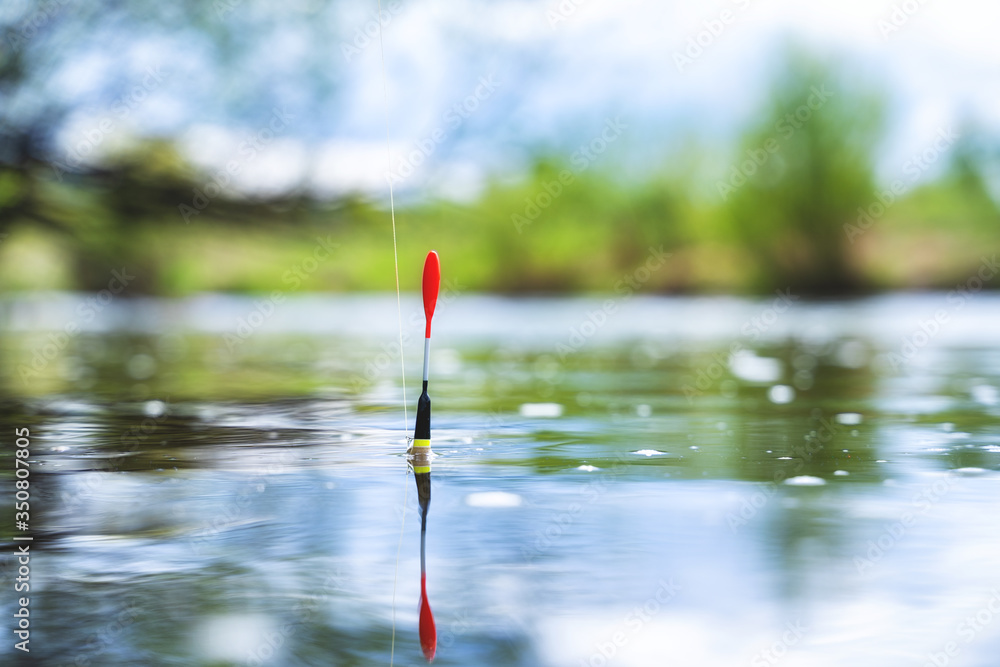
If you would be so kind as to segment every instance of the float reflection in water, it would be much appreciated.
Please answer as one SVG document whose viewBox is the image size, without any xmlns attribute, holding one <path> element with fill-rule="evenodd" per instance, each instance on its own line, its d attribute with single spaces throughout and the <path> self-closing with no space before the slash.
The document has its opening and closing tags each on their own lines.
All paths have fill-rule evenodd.
<svg viewBox="0 0 1000 667">
<path fill-rule="evenodd" d="M 435 657 L 437 640 L 434 620 L 427 596 L 426 583 L 426 526 L 431 494 L 430 468 L 432 455 L 430 433 L 431 402 L 428 393 L 429 363 L 429 348 L 431 332 L 431 325 L 440 286 L 440 262 L 436 252 L 431 250 L 425 261 L 422 280 L 422 291 L 426 325 L 425 332 L 422 389 L 418 404 L 411 460 L 415 476 L 421 520 L 421 544 L 420 548 L 421 592 L 419 611 L 419 633 L 422 650 L 426 659 L 431 662 Z"/>
<path fill-rule="evenodd" d="M 422 446 L 413 448 L 412 463 L 416 482 L 421 523 L 420 565 L 421 569 L 421 588 L 419 608 L 419 635 L 422 650 L 426 659 L 431 662 L 435 658 L 437 639 L 434 618 L 428 599 L 426 585 L 426 537 L 427 515 L 430 503 L 431 493 L 430 467 L 432 453 L 429 446 Z"/>
</svg>

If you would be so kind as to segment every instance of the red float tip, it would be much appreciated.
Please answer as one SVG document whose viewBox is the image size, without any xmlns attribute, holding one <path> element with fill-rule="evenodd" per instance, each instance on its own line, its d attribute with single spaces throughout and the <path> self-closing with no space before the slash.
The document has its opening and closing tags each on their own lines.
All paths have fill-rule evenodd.
<svg viewBox="0 0 1000 667">
<path fill-rule="evenodd" d="M 426 578 L 424 574 L 421 577 L 421 593 L 419 613 L 419 634 L 421 646 L 425 659 L 429 662 L 433 661 L 436 654 L 436 645 L 437 641 L 435 624 L 432 612 L 427 598 L 426 587 Z"/>
<path fill-rule="evenodd" d="M 423 269 L 422 290 L 426 324 L 425 337 L 430 339 L 431 333 L 431 323 L 439 293 L 441 271 L 439 257 L 436 251 L 431 250 L 427 255 Z"/>
</svg>

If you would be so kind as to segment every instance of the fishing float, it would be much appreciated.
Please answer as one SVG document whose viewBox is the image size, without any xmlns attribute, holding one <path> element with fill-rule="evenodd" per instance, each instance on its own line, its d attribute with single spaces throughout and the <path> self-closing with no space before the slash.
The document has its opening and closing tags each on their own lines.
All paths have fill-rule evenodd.
<svg viewBox="0 0 1000 667">
<path fill-rule="evenodd" d="M 431 403 L 428 393 L 429 365 L 429 353 L 431 333 L 431 324 L 440 288 L 440 261 L 437 252 L 432 250 L 428 254 L 424 264 L 422 280 L 422 294 L 426 325 L 425 329 L 422 392 L 418 400 L 414 437 L 412 445 L 413 467 L 417 489 L 421 523 L 420 567 L 421 571 L 421 594 L 419 606 L 419 637 L 424 656 L 430 662 L 435 658 L 437 641 L 435 622 L 428 600 L 426 586 L 426 560 L 425 555 L 427 516 L 431 497 L 431 442 L 430 429 Z"/>
</svg>

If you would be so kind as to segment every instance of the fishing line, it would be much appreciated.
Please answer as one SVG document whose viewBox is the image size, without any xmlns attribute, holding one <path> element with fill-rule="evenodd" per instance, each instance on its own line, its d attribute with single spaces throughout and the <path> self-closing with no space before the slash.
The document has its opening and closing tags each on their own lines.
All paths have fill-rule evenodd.
<svg viewBox="0 0 1000 667">
<path fill-rule="evenodd" d="M 391 224 L 392 228 L 395 281 L 399 336 L 401 370 L 403 377 L 402 393 L 403 391 L 404 433 L 409 429 L 407 410 L 405 382 L 405 367 L 403 351 L 403 337 L 397 244 L 396 225 L 394 211 L 394 194 L 391 173 L 391 155 L 389 121 L 389 111 L 387 91 L 387 82 L 382 34 L 381 0 L 378 1 L 379 39 L 384 106 L 386 143 L 387 169 L 387 179 L 389 187 Z"/>
<path fill-rule="evenodd" d="M 378 0 L 379 49 L 381 61 L 386 141 L 387 177 L 389 188 L 396 292 L 402 386 L 404 421 L 404 434 L 408 432 L 409 424 L 407 410 L 405 367 L 403 349 L 403 336 L 397 242 L 394 209 L 394 195 L 391 174 L 391 149 L 387 84 L 384 50 L 381 0 Z M 396 596 L 399 559 L 405 528 L 406 510 L 408 499 L 408 484 L 409 466 L 407 468 L 404 483 L 404 499 L 400 531 L 394 568 L 392 603 L 392 627 L 390 657 L 390 667 L 394 665 L 394 651 L 396 628 Z"/>
<path fill-rule="evenodd" d="M 400 531 L 397 546 L 397 550 L 394 571 L 392 606 L 392 632 L 390 662 L 390 667 L 393 667 L 394 659 L 395 619 L 395 606 L 399 559 L 401 551 L 401 547 L 405 530 L 405 524 L 406 510 L 408 498 L 409 481 L 408 483 L 409 468 L 408 464 L 406 472 L 406 477 L 404 487 L 404 499 L 402 517 Z"/>
</svg>

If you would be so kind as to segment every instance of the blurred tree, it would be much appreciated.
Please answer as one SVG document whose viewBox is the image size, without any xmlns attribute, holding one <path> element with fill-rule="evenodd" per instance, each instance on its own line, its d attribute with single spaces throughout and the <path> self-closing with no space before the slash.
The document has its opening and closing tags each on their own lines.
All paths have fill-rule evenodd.
<svg viewBox="0 0 1000 667">
<path fill-rule="evenodd" d="M 858 290 L 863 284 L 850 263 L 850 244 L 843 230 L 844 223 L 855 220 L 858 208 L 872 203 L 876 190 L 873 174 L 873 152 L 880 137 L 882 105 L 877 95 L 865 92 L 855 81 L 847 86 L 845 73 L 796 50 L 791 50 L 762 120 L 746 133 L 733 166 L 716 187 L 725 202 L 735 237 L 755 255 L 757 267 L 756 288 L 767 289 L 791 287 L 800 293 L 844 293 Z"/>
<path fill-rule="evenodd" d="M 133 137 L 156 135 L 147 128 L 134 128 L 135 108 L 157 95 L 185 101 L 174 110 L 231 127 L 253 125 L 292 96 L 308 108 L 337 110 L 341 60 L 331 57 L 330 49 L 282 49 L 286 57 L 261 60 L 269 44 L 286 43 L 291 34 L 309 44 L 336 45 L 348 33 L 339 18 L 344 2 L 309 2 L 266 6 L 240 0 L 184 1 L 166 4 L 139 0 L 111 0 L 83 4 L 62 0 L 8 0 L 0 9 L 0 240 L 17 224 L 40 226 L 70 236 L 80 288 L 101 289 L 111 268 L 136 258 L 135 229 L 143 224 L 181 222 L 177 205 L 192 200 L 192 188 L 202 183 L 169 141 Z M 212 220 L 275 222 L 295 219 L 225 194 L 212 203 Z M 309 122 L 329 122 L 331 115 L 323 113 L 301 119 L 300 134 L 310 134 Z M 300 198 L 295 193 L 276 198 L 275 205 L 287 213 Z M 117 155 L 111 144 L 132 143 Z M 153 286 L 137 283 L 137 292 Z"/>
<path fill-rule="evenodd" d="M 256 125 L 277 106 L 294 99 L 294 136 L 307 142 L 332 137 L 330 127 L 358 110 L 355 101 L 340 99 L 345 77 L 361 74 L 347 65 L 372 43 L 373 10 L 340 0 L 287 2 L 104 0 L 89 4 L 8 0 L 0 6 L 0 242 L 16 224 L 44 228 L 40 245 L 59 234 L 59 262 L 72 255 L 77 288 L 102 289 L 111 269 L 140 264 L 145 269 L 130 290 L 178 293 L 204 289 L 265 289 L 281 277 L 286 253 L 308 252 L 312 231 L 339 232 L 346 250 L 333 278 L 317 272 L 307 288 L 391 288 L 391 256 L 384 253 L 386 214 L 362 199 L 318 202 L 297 191 L 258 199 L 222 188 L 209 205 L 185 218 L 177 208 L 197 201 L 209 178 L 186 162 L 176 140 L 180 130 L 202 124 L 233 133 Z M 545 151 L 536 151 L 523 179 L 494 178 L 475 202 L 411 201 L 402 214 L 401 237 L 436 243 L 471 288 L 512 292 L 607 290 L 662 244 L 674 257 L 641 287 L 646 290 L 765 290 L 789 287 L 801 293 L 843 293 L 872 286 L 937 285 L 978 259 L 982 242 L 996 242 L 996 192 L 980 157 L 959 157 L 946 176 L 901 197 L 864 243 L 852 244 L 843 227 L 877 199 L 871 161 L 881 128 L 881 100 L 847 78 L 848 72 L 792 50 L 760 119 L 745 133 L 729 171 L 715 185 L 717 198 L 704 202 L 702 172 L 682 153 L 669 156 L 672 169 L 621 176 L 611 165 L 575 169 L 565 128 L 534 129 L 553 138 Z M 545 44 L 505 39 L 485 25 L 453 37 L 472 82 L 503 60 L 518 93 L 499 96 L 449 133 L 434 157 L 488 161 L 480 145 L 473 156 L 454 150 L 464 138 L 482 136 L 481 125 L 507 127 L 496 135 L 515 144 L 528 136 L 517 106 L 562 72 L 560 60 L 545 57 Z M 896 242 L 907 233 L 934 251 L 937 273 L 925 282 L 915 282 L 912 273 L 928 274 Z M 961 237 L 945 260 L 937 252 L 942 229 Z M 244 255 L 266 259 L 241 262 L 224 242 L 240 231 Z M 98 160 L 78 159 L 89 136 L 102 144 Z M 115 141 L 92 134 L 113 120 Z M 136 100 L 159 112 L 128 115 Z M 912 270 L 877 271 L 895 261 Z M 404 77 L 417 63 L 399 59 Z M 246 228 L 255 222 L 273 227 L 260 233 Z M 141 125 L 165 116 L 162 127 Z"/>
<path fill-rule="evenodd" d="M 940 227 L 952 230 L 959 229 L 979 243 L 985 242 L 988 247 L 996 247 L 1000 241 L 1000 204 L 997 199 L 1000 195 L 1000 146 L 988 133 L 970 125 L 959 132 L 959 138 L 954 148 L 948 170 L 941 179 L 929 186 L 950 193 L 947 211 L 941 211 Z"/>
</svg>

